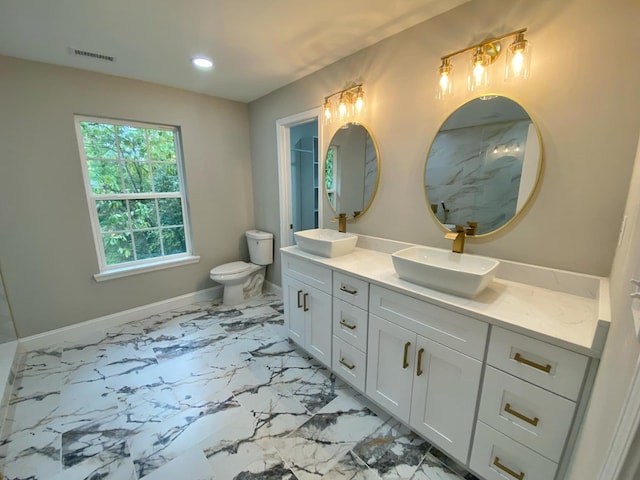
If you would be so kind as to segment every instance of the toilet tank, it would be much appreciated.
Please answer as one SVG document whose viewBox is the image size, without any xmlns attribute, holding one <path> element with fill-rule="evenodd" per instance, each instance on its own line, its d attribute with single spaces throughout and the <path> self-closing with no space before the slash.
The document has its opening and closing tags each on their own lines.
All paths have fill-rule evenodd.
<svg viewBox="0 0 640 480">
<path fill-rule="evenodd" d="M 246 232 L 246 236 L 248 245 L 251 263 L 258 265 L 268 265 L 273 263 L 273 234 L 257 230 L 250 230 Z"/>
</svg>

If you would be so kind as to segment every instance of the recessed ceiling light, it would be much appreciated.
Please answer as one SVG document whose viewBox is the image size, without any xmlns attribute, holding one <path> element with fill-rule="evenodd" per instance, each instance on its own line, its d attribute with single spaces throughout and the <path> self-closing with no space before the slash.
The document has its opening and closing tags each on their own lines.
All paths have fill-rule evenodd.
<svg viewBox="0 0 640 480">
<path fill-rule="evenodd" d="M 191 59 L 192 64 L 197 67 L 203 69 L 209 69 L 213 68 L 213 61 L 210 59 L 206 57 L 200 56 L 196 56 Z"/>
</svg>

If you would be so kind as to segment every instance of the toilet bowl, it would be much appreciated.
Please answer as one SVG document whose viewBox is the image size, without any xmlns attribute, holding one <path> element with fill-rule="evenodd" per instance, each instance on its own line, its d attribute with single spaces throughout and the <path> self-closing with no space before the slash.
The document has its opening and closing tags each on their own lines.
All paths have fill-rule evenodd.
<svg viewBox="0 0 640 480">
<path fill-rule="evenodd" d="M 267 266 L 273 262 L 273 234 L 251 229 L 245 233 L 248 244 L 251 262 L 237 261 L 224 264 L 214 268 L 210 272 L 210 279 L 223 285 L 223 305 L 236 305 L 242 303 L 251 298 L 261 295 Z"/>
</svg>

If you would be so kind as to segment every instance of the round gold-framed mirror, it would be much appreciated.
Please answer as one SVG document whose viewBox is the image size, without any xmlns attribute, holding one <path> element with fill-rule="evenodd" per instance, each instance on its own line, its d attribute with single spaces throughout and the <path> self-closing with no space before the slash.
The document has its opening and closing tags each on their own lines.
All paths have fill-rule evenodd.
<svg viewBox="0 0 640 480">
<path fill-rule="evenodd" d="M 518 102 L 502 95 L 484 95 L 466 102 L 452 113 L 441 126 L 430 147 L 425 164 L 424 183 L 426 202 L 432 217 L 446 230 L 454 230 L 456 225 L 467 226 L 474 223 L 476 236 L 484 236 L 494 233 L 507 225 L 521 213 L 531 199 L 538 184 L 543 166 L 542 143 L 540 133 L 531 116 Z"/>
<path fill-rule="evenodd" d="M 379 181 L 380 167 L 379 151 L 372 133 L 366 126 L 360 123 L 350 122 L 340 127 L 333 136 L 330 142 L 325 156 L 323 185 L 328 199 L 335 213 L 346 213 L 348 218 L 357 218 L 364 214 L 370 206 L 376 193 Z"/>
</svg>

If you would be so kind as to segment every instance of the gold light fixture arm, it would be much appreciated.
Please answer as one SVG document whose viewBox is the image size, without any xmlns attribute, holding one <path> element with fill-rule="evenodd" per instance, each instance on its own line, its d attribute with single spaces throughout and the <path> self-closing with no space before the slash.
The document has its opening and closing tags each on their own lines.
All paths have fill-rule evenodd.
<svg viewBox="0 0 640 480">
<path fill-rule="evenodd" d="M 524 34 L 527 30 L 527 28 L 523 28 L 491 39 L 489 39 L 471 46 L 456 51 L 441 57 L 441 60 L 444 61 L 463 53 L 481 48 L 494 44 L 508 37 Z"/>
<path fill-rule="evenodd" d="M 336 96 L 340 94 L 354 95 L 357 93 L 358 89 L 362 89 L 363 85 L 361 82 L 360 84 L 356 84 L 344 89 L 335 92 L 328 95 L 324 97 L 325 101 L 325 103 L 332 97 Z"/>
</svg>

